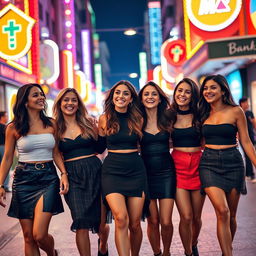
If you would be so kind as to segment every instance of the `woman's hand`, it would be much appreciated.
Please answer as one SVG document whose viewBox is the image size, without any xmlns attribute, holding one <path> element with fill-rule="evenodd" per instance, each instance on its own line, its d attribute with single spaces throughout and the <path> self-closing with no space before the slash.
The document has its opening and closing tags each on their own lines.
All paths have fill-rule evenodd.
<svg viewBox="0 0 256 256">
<path fill-rule="evenodd" d="M 6 193 L 4 188 L 0 188 L 0 204 L 3 208 L 4 207 L 7 205 L 3 202 L 6 201 Z"/>
<path fill-rule="evenodd" d="M 67 173 L 62 173 L 60 183 L 60 192 L 61 196 L 63 194 L 67 194 L 69 189 L 69 185 Z"/>
</svg>

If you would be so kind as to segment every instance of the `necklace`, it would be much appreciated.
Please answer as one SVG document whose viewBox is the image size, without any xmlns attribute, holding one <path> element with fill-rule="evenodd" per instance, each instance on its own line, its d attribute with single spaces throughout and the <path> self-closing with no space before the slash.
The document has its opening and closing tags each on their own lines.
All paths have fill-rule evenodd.
<svg viewBox="0 0 256 256">
<path fill-rule="evenodd" d="M 191 114 L 192 113 L 191 109 L 185 110 L 180 110 L 178 107 L 177 112 L 179 115 L 184 115 Z"/>
</svg>

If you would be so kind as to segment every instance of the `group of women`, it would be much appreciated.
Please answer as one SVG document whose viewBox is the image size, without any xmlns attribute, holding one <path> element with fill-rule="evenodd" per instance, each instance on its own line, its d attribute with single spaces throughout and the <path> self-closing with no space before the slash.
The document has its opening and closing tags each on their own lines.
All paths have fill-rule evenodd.
<svg viewBox="0 0 256 256">
<path fill-rule="evenodd" d="M 242 110 L 234 102 L 226 80 L 222 75 L 213 75 L 205 78 L 199 90 L 198 84 L 186 77 L 175 86 L 172 103 L 159 86 L 150 80 L 138 93 L 129 81 L 120 81 L 110 89 L 105 99 L 104 112 L 97 121 L 89 115 L 77 91 L 71 88 L 63 89 L 56 98 L 53 110 L 54 119 L 47 117 L 45 113 L 46 108 L 45 95 L 41 87 L 36 84 L 27 84 L 19 88 L 14 109 L 14 120 L 7 126 L 5 153 L 0 169 L 0 183 L 2 184 L 12 164 L 15 146 L 19 154 L 19 161 L 15 170 L 13 185 L 13 195 L 8 215 L 19 219 L 23 231 L 25 246 L 25 255 L 40 255 L 39 247 L 50 256 L 58 255 L 53 238 L 47 231 L 52 215 L 62 212 L 63 208 L 59 193 L 63 194 L 71 212 L 72 220 L 71 230 L 76 232 L 76 243 L 80 255 L 91 255 L 89 231 L 98 233 L 98 255 L 108 255 L 107 241 L 109 232 L 108 220 L 113 216 L 115 223 L 115 241 L 118 254 L 122 256 L 138 256 L 142 241 L 141 218 L 147 217 L 147 233 L 154 255 L 169 256 L 173 233 L 172 214 L 175 201 L 180 216 L 179 231 L 185 255 L 199 255 L 197 244 L 202 223 L 201 215 L 206 193 L 214 207 L 217 219 L 217 235 L 223 255 L 232 256 L 232 243 L 236 230 L 236 213 L 240 195 L 246 193 L 243 160 L 237 148 L 237 133 L 247 155 L 256 167 L 256 152 L 248 137 L 246 120 Z M 0 206 L 5 206 L 5 195 L 4 186 L 0 184 Z M 108 153 L 102 164 L 97 154 L 102 154 L 106 148 Z M 53 161 L 61 173 L 60 183 Z"/>
</svg>

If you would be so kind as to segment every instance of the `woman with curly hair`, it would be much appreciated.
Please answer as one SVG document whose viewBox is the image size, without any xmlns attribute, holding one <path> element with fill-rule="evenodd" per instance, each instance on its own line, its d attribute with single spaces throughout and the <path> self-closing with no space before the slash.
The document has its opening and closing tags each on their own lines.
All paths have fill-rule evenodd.
<svg viewBox="0 0 256 256">
<path fill-rule="evenodd" d="M 158 85 L 152 81 L 150 81 L 140 90 L 139 95 L 141 103 L 141 108 L 143 115 L 143 136 L 141 142 L 141 153 L 146 167 L 148 180 L 150 201 L 150 216 L 146 219 L 148 220 L 147 233 L 154 255 L 170 256 L 170 249 L 173 233 L 172 215 L 176 188 L 176 178 L 174 165 L 170 150 L 169 142 L 170 138 L 171 120 L 168 113 L 170 106 L 169 99 Z M 159 224 L 161 227 L 161 235 L 163 247 L 163 253 L 161 252 L 160 245 L 160 235 Z"/>
<path fill-rule="evenodd" d="M 235 235 L 237 226 L 236 219 L 236 215 L 240 194 L 246 194 L 244 165 L 241 154 L 237 148 L 237 133 L 245 152 L 256 167 L 256 153 L 248 134 L 246 119 L 243 110 L 235 104 L 226 79 L 221 75 L 210 75 L 205 78 L 200 89 L 199 111 L 200 111 L 202 126 L 202 134 L 205 140 L 205 149 L 202 156 L 199 169 L 202 186 L 214 207 L 217 219 L 217 235 L 223 255 L 228 256 L 232 256 L 232 241 Z"/>
<path fill-rule="evenodd" d="M 129 81 L 118 81 L 109 91 L 106 98 L 104 106 L 104 114 L 100 116 L 99 123 L 99 134 L 106 137 L 108 154 L 103 163 L 102 174 L 102 191 L 104 200 L 110 208 L 114 217 L 115 223 L 115 242 L 119 256 L 129 256 L 131 251 L 131 255 L 138 256 L 142 240 L 142 232 L 140 222 L 147 192 L 147 185 L 146 172 L 143 161 L 138 153 L 138 143 L 143 134 L 141 130 L 143 122 L 142 116 L 138 106 L 138 97 L 134 87 Z M 128 226 L 130 231 L 130 240 L 128 234 Z"/>
<path fill-rule="evenodd" d="M 179 231 L 185 252 L 185 255 L 190 255 L 197 256 L 199 255 L 197 247 L 198 239 L 202 224 L 201 217 L 205 196 L 202 196 L 200 192 L 201 186 L 199 175 L 199 165 L 202 152 L 201 151 L 201 143 L 200 126 L 198 112 L 199 88 L 197 84 L 192 80 L 188 78 L 183 78 L 176 86 L 174 90 L 172 108 L 174 116 L 172 136 L 173 146 L 172 156 L 175 164 L 177 181 L 176 199 L 176 203 L 180 216 Z"/>
<path fill-rule="evenodd" d="M 14 120 L 7 126 L 6 133 L 6 137 L 5 152 L 0 170 L 0 205 L 5 206 L 1 198 L 5 199 L 5 193 L 3 183 L 6 176 L 12 164 L 15 148 L 16 146 L 18 153 L 18 163 L 15 170 L 14 179 L 12 189 L 12 198 L 10 207 L 8 213 L 10 217 L 18 218 L 23 232 L 25 247 L 25 255 L 40 256 L 39 248 L 45 251 L 48 256 L 57 256 L 57 252 L 54 248 L 54 239 L 48 232 L 50 221 L 53 215 L 63 212 L 63 205 L 59 194 L 66 194 L 68 191 L 68 180 L 66 171 L 54 136 L 56 129 L 55 122 L 45 115 L 46 106 L 45 95 L 40 85 L 36 84 L 26 84 L 18 89 L 17 96 L 13 111 L 14 113 Z M 61 183 L 59 180 L 53 160 L 61 172 Z"/>
<path fill-rule="evenodd" d="M 103 153 L 106 145 L 98 140 L 98 131 L 92 117 L 90 117 L 80 96 L 74 88 L 65 88 L 58 94 L 53 107 L 53 112 L 57 125 L 57 136 L 59 144 L 59 148 L 62 153 L 64 160 L 66 169 L 69 176 L 70 187 L 69 192 L 65 195 L 65 199 L 70 209 L 73 221 L 70 229 L 76 233 L 76 243 L 80 256 L 87 256 L 91 255 L 89 234 L 89 230 L 95 233 L 99 233 L 101 245 L 101 250 L 99 250 L 99 255 L 108 255 L 106 244 L 108 236 L 109 228 L 105 223 L 104 216 L 101 224 L 101 193 L 100 188 L 101 162 L 95 153 Z"/>
</svg>

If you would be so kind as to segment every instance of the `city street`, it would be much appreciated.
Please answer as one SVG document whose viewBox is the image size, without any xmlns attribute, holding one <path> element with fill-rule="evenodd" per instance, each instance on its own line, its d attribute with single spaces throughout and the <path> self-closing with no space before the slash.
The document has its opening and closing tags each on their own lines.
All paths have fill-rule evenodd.
<svg viewBox="0 0 256 256">
<path fill-rule="evenodd" d="M 255 238 L 256 236 L 256 197 L 256 184 L 252 184 L 251 182 L 247 182 L 248 195 L 241 197 L 238 212 L 238 227 L 234 242 L 233 244 L 235 256 L 255 256 L 256 246 Z M 17 220 L 6 216 L 7 209 L 1 209 L 0 214 L 0 218 L 1 222 L 0 227 L 0 256 L 23 256 L 23 240 L 21 230 Z M 65 206 L 65 213 L 53 217 L 50 228 L 50 232 L 54 236 L 57 248 L 60 256 L 67 256 L 78 255 L 75 243 L 75 235 L 69 229 L 71 220 L 68 208 Z M 203 225 L 199 241 L 199 247 L 200 255 L 204 256 L 220 256 L 221 254 L 216 235 L 216 220 L 214 211 L 208 199 L 206 201 L 203 212 Z M 176 207 L 173 214 L 174 234 L 171 250 L 173 256 L 183 255 L 183 251 L 178 232 L 178 223 L 179 219 Z M 143 241 L 140 255 L 145 256 L 149 256 L 153 254 L 146 236 L 146 224 L 142 222 L 143 232 Z M 114 241 L 114 224 L 111 224 L 111 232 L 109 240 L 109 256 L 117 256 Z M 91 235 L 92 247 L 92 254 L 93 256 L 97 255 L 97 235 Z M 11 194 L 9 192 L 7 200 L 8 206 L 5 208 L 8 208 Z M 43 251 L 41 255 L 45 255 Z"/>
</svg>

